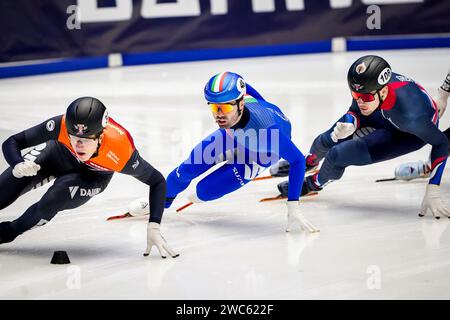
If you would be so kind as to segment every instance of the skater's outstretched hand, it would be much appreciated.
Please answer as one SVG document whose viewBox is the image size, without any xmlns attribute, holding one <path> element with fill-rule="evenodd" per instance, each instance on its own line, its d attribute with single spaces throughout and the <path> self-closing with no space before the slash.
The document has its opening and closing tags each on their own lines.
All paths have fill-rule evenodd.
<svg viewBox="0 0 450 320">
<path fill-rule="evenodd" d="M 173 259 L 179 256 L 179 254 L 176 254 L 169 246 L 166 241 L 163 237 L 160 232 L 160 224 L 155 222 L 149 222 L 147 229 L 147 248 L 143 256 L 148 256 L 151 251 L 153 246 L 156 246 L 162 258 L 165 259 L 168 253 Z"/>
<path fill-rule="evenodd" d="M 302 231 L 303 230 L 312 233 L 318 232 L 321 231 L 308 221 L 300 211 L 299 201 L 287 201 L 288 217 L 288 221 L 286 229 L 286 232 L 290 232 L 292 228 L 295 224 L 298 224 Z"/>
<path fill-rule="evenodd" d="M 440 219 L 441 215 L 445 216 L 450 217 L 450 211 L 445 205 L 442 200 L 440 196 L 440 186 L 433 184 L 428 184 L 427 186 L 425 195 L 422 204 L 421 211 L 419 215 L 421 217 L 425 216 L 429 210 L 436 219 Z"/>
</svg>

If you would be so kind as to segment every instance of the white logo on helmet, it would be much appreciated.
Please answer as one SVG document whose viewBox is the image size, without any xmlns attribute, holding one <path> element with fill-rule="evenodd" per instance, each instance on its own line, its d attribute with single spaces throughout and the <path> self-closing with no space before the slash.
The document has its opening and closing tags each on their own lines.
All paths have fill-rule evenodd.
<svg viewBox="0 0 450 320">
<path fill-rule="evenodd" d="M 88 127 L 83 124 L 76 124 L 78 125 L 74 125 L 75 129 L 77 132 L 76 134 L 80 136 L 85 134 L 85 133 L 88 128 Z"/>
<path fill-rule="evenodd" d="M 355 70 L 357 74 L 361 74 L 365 72 L 367 69 L 367 67 L 365 63 L 363 61 L 362 63 L 356 66 Z"/>
<path fill-rule="evenodd" d="M 106 127 L 108 123 L 109 117 L 108 112 L 106 109 L 105 111 L 102 118 L 102 127 Z"/>
<path fill-rule="evenodd" d="M 239 92 L 244 93 L 246 92 L 246 86 L 245 82 L 242 78 L 238 78 L 237 83 L 236 81 L 236 86 Z"/>
<path fill-rule="evenodd" d="M 53 120 L 51 120 L 47 122 L 46 127 L 47 131 L 51 131 L 50 132 L 54 130 L 55 128 L 55 121 Z"/>
<path fill-rule="evenodd" d="M 390 68 L 388 67 L 387 67 L 379 74 L 378 79 L 378 84 L 383 85 L 384 85 L 390 81 L 392 73 Z"/>
</svg>

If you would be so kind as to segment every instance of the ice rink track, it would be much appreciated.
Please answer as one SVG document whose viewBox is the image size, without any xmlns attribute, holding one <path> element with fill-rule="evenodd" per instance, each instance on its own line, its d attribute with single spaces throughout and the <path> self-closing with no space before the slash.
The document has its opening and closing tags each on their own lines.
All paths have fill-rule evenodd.
<svg viewBox="0 0 450 320">
<path fill-rule="evenodd" d="M 177 259 L 161 259 L 155 248 L 150 257 L 142 257 L 146 243 L 146 216 L 106 223 L 107 216 L 124 213 L 130 200 L 147 195 L 147 187 L 131 177 L 116 173 L 107 190 L 80 208 L 61 212 L 48 225 L 29 231 L 10 244 L 0 245 L 0 299 L 384 299 L 450 299 L 450 219 L 418 218 L 418 214 L 427 180 L 374 183 L 376 179 L 393 177 L 395 166 L 403 162 L 427 159 L 430 148 L 426 147 L 415 153 L 376 165 L 348 168 L 341 180 L 330 184 L 320 195 L 302 200 L 302 210 L 309 220 L 321 228 L 320 234 L 308 235 L 298 231 L 285 234 L 286 212 L 284 201 L 257 203 L 260 198 L 276 195 L 277 179 L 255 182 L 215 202 L 193 205 L 178 215 L 173 209 L 184 204 L 189 190 L 181 195 L 164 215 L 161 233 L 180 255 Z M 279 106 L 293 123 L 293 139 L 306 154 L 315 136 L 324 131 L 348 109 L 351 99 L 346 82 L 347 69 L 354 60 L 368 52 L 301 55 L 167 64 L 97 70 L 0 80 L 0 138 L 2 142 L 11 135 L 64 112 L 70 102 L 80 96 L 96 96 L 110 109 L 110 115 L 129 130 L 142 156 L 166 175 L 186 157 L 193 146 L 216 127 L 203 98 L 203 87 L 212 74 L 227 70 L 239 73 L 269 101 Z M 369 52 L 381 55 L 389 61 L 394 71 L 412 77 L 434 95 L 450 66 L 450 48 Z M 15 204 L 0 212 L 0 221 L 13 220 L 43 195 L 48 185 L 22 196 Z M 73 262 L 69 265 L 50 265 L 51 254 L 56 250 L 66 250 Z M 443 199 L 450 205 L 450 177 L 447 168 L 442 181 Z M 450 114 L 445 114 L 439 127 L 444 130 L 450 125 Z M 7 165 L 2 155 L 0 169 L 4 170 Z"/>
</svg>

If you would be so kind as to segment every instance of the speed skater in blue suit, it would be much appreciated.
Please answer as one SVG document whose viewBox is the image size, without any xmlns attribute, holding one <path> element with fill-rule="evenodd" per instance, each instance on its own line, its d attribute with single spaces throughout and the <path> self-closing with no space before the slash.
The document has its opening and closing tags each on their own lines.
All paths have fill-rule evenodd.
<svg viewBox="0 0 450 320">
<path fill-rule="evenodd" d="M 200 180 L 195 187 L 195 192 L 189 195 L 188 199 L 193 203 L 197 203 L 216 200 L 245 186 L 267 168 L 278 162 L 282 158 L 289 162 L 290 166 L 289 181 L 291 186 L 287 195 L 287 224 L 286 231 L 290 231 L 295 224 L 299 225 L 301 229 L 310 232 L 318 232 L 317 228 L 307 221 L 300 209 L 299 200 L 302 182 L 305 174 L 305 157 L 291 139 L 291 123 L 278 106 L 268 102 L 250 85 L 238 74 L 231 72 L 223 72 L 213 76 L 206 84 L 204 91 L 205 98 L 214 120 L 219 128 L 213 132 L 196 145 L 186 159 L 167 176 L 167 192 L 165 208 L 169 208 L 176 197 L 188 187 L 193 180 L 211 169 L 212 171 Z M 142 205 L 143 201 L 134 201 L 130 206 L 130 213 L 139 209 L 133 210 L 133 204 Z"/>
</svg>

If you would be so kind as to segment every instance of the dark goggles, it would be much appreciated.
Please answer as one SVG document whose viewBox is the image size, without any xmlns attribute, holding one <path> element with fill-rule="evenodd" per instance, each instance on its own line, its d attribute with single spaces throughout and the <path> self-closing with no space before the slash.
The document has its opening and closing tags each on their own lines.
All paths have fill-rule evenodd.
<svg viewBox="0 0 450 320">
<path fill-rule="evenodd" d="M 91 137 L 77 137 L 79 136 L 69 134 L 69 137 L 71 141 L 75 142 L 79 141 L 83 143 L 87 143 L 92 142 L 96 140 L 100 137 L 100 135 L 96 135 Z"/>
</svg>

